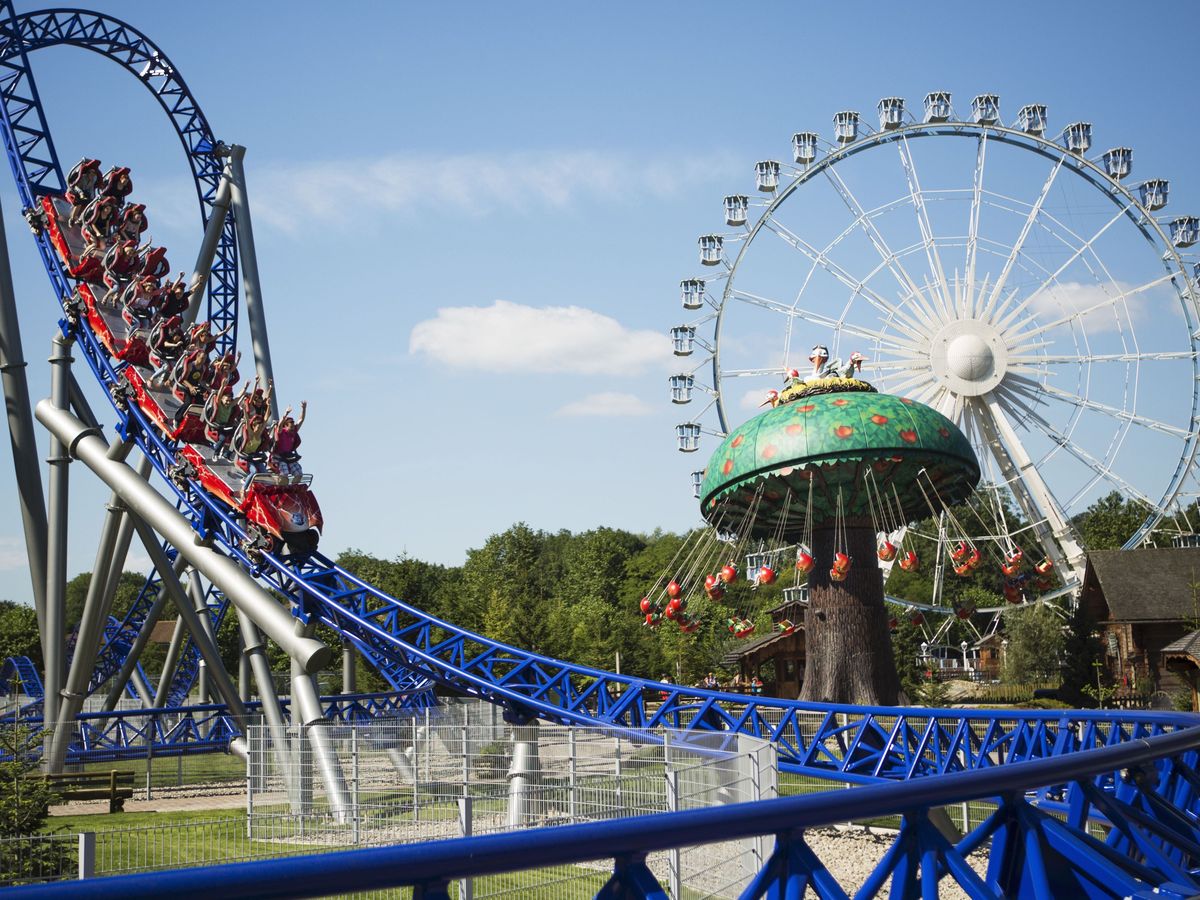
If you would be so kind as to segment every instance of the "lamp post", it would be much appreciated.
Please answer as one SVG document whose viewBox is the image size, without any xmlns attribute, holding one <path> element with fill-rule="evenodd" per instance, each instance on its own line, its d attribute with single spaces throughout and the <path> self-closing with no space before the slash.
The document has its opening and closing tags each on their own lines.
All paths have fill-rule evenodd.
<svg viewBox="0 0 1200 900">
<path fill-rule="evenodd" d="M 968 642 L 964 640 L 960 643 L 960 647 L 962 654 L 962 661 L 964 674 L 969 671 L 967 651 L 969 646 Z"/>
</svg>

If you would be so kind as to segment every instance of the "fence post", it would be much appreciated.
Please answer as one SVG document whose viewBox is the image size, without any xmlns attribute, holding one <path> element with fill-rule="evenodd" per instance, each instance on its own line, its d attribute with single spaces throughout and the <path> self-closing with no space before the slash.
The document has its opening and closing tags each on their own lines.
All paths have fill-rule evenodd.
<svg viewBox="0 0 1200 900">
<path fill-rule="evenodd" d="M 679 898 L 681 894 L 681 850 L 675 845 L 668 853 L 669 881 L 669 893 L 672 898 Z M 679 810 L 678 784 L 678 773 L 667 770 L 665 774 L 667 801 L 667 812 L 674 812 Z"/>
<path fill-rule="evenodd" d="M 462 790 L 464 798 L 470 795 L 468 787 L 470 767 L 469 764 L 469 726 L 464 719 L 462 727 Z"/>
<path fill-rule="evenodd" d="M 246 809 L 247 813 L 246 830 L 247 839 L 252 839 L 253 835 L 254 799 L 254 774 L 253 770 L 255 758 L 255 742 L 253 736 L 254 726 L 248 726 L 248 749 L 246 765 L 247 775 L 247 792 Z"/>
<path fill-rule="evenodd" d="M 623 811 L 623 772 L 621 752 L 621 740 L 618 736 L 615 745 L 614 772 L 616 783 L 617 807 Z"/>
<path fill-rule="evenodd" d="M 151 717 L 148 726 L 146 741 L 146 772 L 145 785 L 146 801 L 152 800 L 152 767 L 155 727 L 157 720 L 155 717 Z"/>
<path fill-rule="evenodd" d="M 762 800 L 762 792 L 760 780 L 761 776 L 758 757 L 756 753 L 747 753 L 744 758 L 749 762 L 751 781 L 751 800 L 755 802 Z M 762 834 L 758 834 L 753 838 L 752 851 L 754 858 L 754 865 L 752 871 L 756 873 L 764 867 L 764 843 Z"/>
<path fill-rule="evenodd" d="M 360 839 L 359 828 L 359 760 L 358 729 L 356 725 L 351 724 L 352 782 L 351 808 L 352 816 L 352 842 L 357 845 Z"/>
<path fill-rule="evenodd" d="M 96 836 L 95 832 L 80 832 L 78 836 L 78 879 L 94 878 L 95 872 Z"/>
<path fill-rule="evenodd" d="M 459 828 L 461 837 L 471 837 L 473 828 L 473 822 L 472 799 L 467 795 L 458 800 Z M 460 878 L 458 896 L 459 900 L 473 900 L 473 878 Z"/>
<path fill-rule="evenodd" d="M 420 775 L 420 751 L 418 739 L 419 733 L 418 719 L 415 713 L 412 717 L 412 781 L 413 787 L 412 791 L 413 803 L 413 822 L 420 821 L 418 795 Z"/>
<path fill-rule="evenodd" d="M 568 736 L 569 754 L 568 758 L 569 772 L 569 820 L 573 825 L 577 820 L 577 759 L 576 726 L 572 722 L 568 727 Z"/>
</svg>

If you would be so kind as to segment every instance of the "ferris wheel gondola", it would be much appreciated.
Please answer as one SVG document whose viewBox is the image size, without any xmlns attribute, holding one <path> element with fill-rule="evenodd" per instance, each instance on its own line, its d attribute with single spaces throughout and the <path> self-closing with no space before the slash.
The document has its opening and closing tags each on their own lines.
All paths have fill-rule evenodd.
<svg viewBox="0 0 1200 900">
<path fill-rule="evenodd" d="M 1092 157 L 1093 124 L 1077 120 L 1054 134 L 1045 104 L 1027 104 L 1005 125 L 997 95 L 980 93 L 960 117 L 948 91 L 928 93 L 920 121 L 894 96 L 878 102 L 878 128 L 851 110 L 835 114 L 831 142 L 808 130 L 793 134 L 791 164 L 763 160 L 754 165 L 756 195 L 731 194 L 724 199 L 726 231 L 698 239 L 703 274 L 682 279 L 679 299 L 691 318 L 672 329 L 675 354 L 690 365 L 671 378 L 672 402 L 701 407 L 676 429 L 679 450 L 700 450 L 704 433 L 723 439 L 815 342 L 830 345 L 834 356 L 864 351 L 864 376 L 885 393 L 909 397 L 944 414 L 968 436 L 998 505 L 1010 504 L 1022 521 L 1013 529 L 967 520 L 951 528 L 953 536 L 973 545 L 987 540 L 1001 572 L 1069 589 L 1081 583 L 1085 559 L 1073 519 L 1112 489 L 1142 504 L 1146 516 L 1126 546 L 1141 543 L 1173 508 L 1196 453 L 1200 382 L 1197 287 L 1188 249 L 1200 241 L 1200 218 L 1188 215 L 1162 216 L 1170 185 L 1159 177 L 1132 184 L 1133 152 L 1118 146 Z M 692 473 L 696 493 L 704 476 Z"/>
</svg>

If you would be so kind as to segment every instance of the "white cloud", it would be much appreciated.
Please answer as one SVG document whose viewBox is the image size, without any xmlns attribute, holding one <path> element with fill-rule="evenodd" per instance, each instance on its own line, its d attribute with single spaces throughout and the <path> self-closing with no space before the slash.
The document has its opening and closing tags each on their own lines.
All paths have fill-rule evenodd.
<svg viewBox="0 0 1200 900">
<path fill-rule="evenodd" d="M 249 175 L 255 220 L 294 234 L 307 223 L 322 229 L 334 224 L 346 227 L 363 215 L 382 213 L 409 216 L 447 211 L 483 216 L 496 211 L 525 212 L 564 208 L 582 199 L 638 203 L 648 196 L 667 196 L 694 182 L 741 171 L 724 156 L 649 161 L 622 155 L 582 151 L 496 154 L 464 154 L 444 157 L 395 155 L 377 158 L 268 165 Z"/>
<path fill-rule="evenodd" d="M 738 404 L 741 409 L 751 411 L 759 410 L 763 405 L 767 398 L 767 393 L 770 388 L 764 387 L 750 390 L 743 393 Z"/>
<path fill-rule="evenodd" d="M 28 569 L 28 561 L 23 540 L 9 536 L 0 536 L 0 571 L 11 571 L 23 569 Z"/>
<path fill-rule="evenodd" d="M 454 368 L 492 372 L 525 373 L 564 373 L 594 375 L 633 375 L 652 367 L 665 366 L 672 357 L 669 338 L 659 332 L 628 329 L 615 319 L 581 307 L 535 307 L 499 300 L 486 307 L 445 307 L 438 310 L 435 318 L 419 322 L 411 331 L 409 349 L 413 355 L 422 355 Z"/>
<path fill-rule="evenodd" d="M 587 396 L 567 404 L 556 411 L 556 415 L 565 416 L 615 417 L 645 416 L 654 411 L 649 404 L 632 394 L 615 392 L 604 392 Z"/>
<path fill-rule="evenodd" d="M 1089 332 L 1119 331 L 1124 321 L 1138 320 L 1145 304 L 1152 299 L 1153 289 L 1133 293 L 1121 300 L 1123 294 L 1136 291 L 1137 285 L 1117 281 L 1103 284 L 1097 283 L 1063 282 L 1052 285 L 1032 298 L 1029 305 L 1045 324 L 1078 313 Z"/>
</svg>

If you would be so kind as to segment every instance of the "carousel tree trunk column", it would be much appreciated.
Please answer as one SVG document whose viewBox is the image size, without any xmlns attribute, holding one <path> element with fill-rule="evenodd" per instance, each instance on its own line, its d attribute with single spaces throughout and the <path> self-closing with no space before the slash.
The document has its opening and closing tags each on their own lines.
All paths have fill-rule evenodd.
<svg viewBox="0 0 1200 900">
<path fill-rule="evenodd" d="M 846 529 L 847 547 L 835 547 L 835 528 L 831 527 L 814 529 L 813 537 L 816 565 L 809 577 L 809 604 L 805 619 L 806 665 L 800 700 L 865 705 L 896 705 L 899 687 L 890 643 L 882 580 L 876 559 L 875 533 L 871 527 L 850 527 Z M 841 583 L 830 580 L 829 570 L 835 551 L 848 554 L 853 561 L 847 579 Z"/>
</svg>

